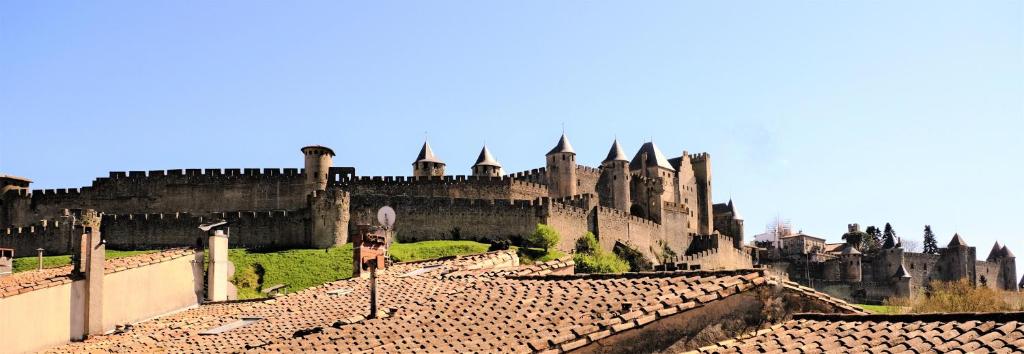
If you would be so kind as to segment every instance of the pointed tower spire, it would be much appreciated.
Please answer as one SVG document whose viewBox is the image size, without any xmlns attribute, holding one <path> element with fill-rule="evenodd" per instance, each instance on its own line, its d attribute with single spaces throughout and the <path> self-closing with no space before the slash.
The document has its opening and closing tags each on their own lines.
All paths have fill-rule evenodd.
<svg viewBox="0 0 1024 354">
<path fill-rule="evenodd" d="M 417 177 L 430 177 L 443 176 L 445 173 L 445 163 L 436 156 L 432 150 L 426 139 L 415 161 L 412 163 L 413 167 L 413 175 Z"/>
<path fill-rule="evenodd" d="M 629 161 L 619 143 L 615 138 L 606 159 L 602 163 L 613 161 L 624 161 L 628 162 Z"/>
<path fill-rule="evenodd" d="M 911 278 L 911 276 L 904 265 L 901 262 L 900 267 L 894 275 L 894 278 Z"/>
<path fill-rule="evenodd" d="M 500 177 L 502 173 L 502 167 L 492 155 L 486 145 L 484 145 L 475 163 L 472 167 L 473 176 Z"/>
<path fill-rule="evenodd" d="M 948 245 L 947 248 L 960 247 L 967 247 L 967 244 L 963 239 L 958 233 L 955 233 L 954 236 Z"/>
<path fill-rule="evenodd" d="M 563 132 L 556 146 L 545 155 L 549 155 L 559 153 L 569 153 L 576 154 L 568 139 L 565 133 Z"/>
<path fill-rule="evenodd" d="M 1009 258 L 1015 258 L 1015 255 L 1010 251 L 1006 245 L 1004 245 L 1003 244 L 1001 253 L 1003 257 Z"/>
<path fill-rule="evenodd" d="M 435 155 L 430 146 L 428 141 L 425 140 L 423 145 L 414 163 L 421 162 L 444 163 Z"/>
<path fill-rule="evenodd" d="M 484 145 L 474 165 L 475 166 L 488 166 L 501 167 L 500 163 L 494 158 L 486 145 Z"/>
<path fill-rule="evenodd" d="M 992 261 L 997 258 L 999 258 L 1002 254 L 1004 247 L 1000 242 L 996 241 L 987 258 L 988 261 Z"/>
</svg>

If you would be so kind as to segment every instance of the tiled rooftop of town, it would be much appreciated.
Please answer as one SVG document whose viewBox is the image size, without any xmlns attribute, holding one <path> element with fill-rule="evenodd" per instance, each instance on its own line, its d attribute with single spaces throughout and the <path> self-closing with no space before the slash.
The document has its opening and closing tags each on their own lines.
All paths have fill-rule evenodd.
<svg viewBox="0 0 1024 354">
<path fill-rule="evenodd" d="M 17 295 L 21 293 L 55 286 L 72 282 L 72 265 L 58 267 L 32 271 L 19 272 L 6 277 L 0 277 L 0 298 Z M 106 260 L 104 272 L 108 274 L 147 265 L 166 261 L 186 256 L 191 256 L 195 254 L 195 250 L 190 248 L 174 248 L 158 252 L 141 254 L 127 257 Z"/>
<path fill-rule="evenodd" d="M 520 266 L 513 252 L 501 251 L 484 254 L 429 261 L 397 264 L 378 273 L 381 317 L 367 320 L 369 292 L 367 278 L 341 280 L 268 300 L 231 302 L 210 304 L 137 324 L 128 332 L 93 337 L 85 341 L 52 348 L 51 352 L 107 351 L 114 352 L 166 351 L 175 352 L 306 351 L 322 350 L 348 352 L 530 352 L 570 350 L 618 333 L 629 331 L 665 317 L 700 307 L 711 302 L 768 284 L 781 285 L 802 295 L 812 294 L 771 279 L 761 270 L 632 273 L 609 275 L 560 275 L 548 273 L 573 267 L 572 260 L 564 259 L 536 265 Z M 244 319 L 261 318 L 247 325 L 210 336 L 199 333 Z M 856 312 L 856 308 L 837 300 L 829 298 L 839 311 Z"/>
<path fill-rule="evenodd" d="M 701 348 L 693 353 L 820 353 L 845 352 L 927 353 L 1018 353 L 1024 350 L 1024 313 L 965 313 L 943 314 L 874 315 L 805 314 L 796 316 L 791 320 L 736 339 L 721 342 L 716 345 Z"/>
</svg>

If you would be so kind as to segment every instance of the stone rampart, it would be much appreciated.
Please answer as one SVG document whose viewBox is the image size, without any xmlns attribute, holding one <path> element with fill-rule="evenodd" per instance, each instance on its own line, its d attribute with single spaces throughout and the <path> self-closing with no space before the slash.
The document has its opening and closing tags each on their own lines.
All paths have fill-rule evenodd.
<svg viewBox="0 0 1024 354">
<path fill-rule="evenodd" d="M 199 224 L 212 220 L 223 219 L 229 222 L 232 247 L 257 249 L 292 248 L 307 248 L 310 242 L 307 227 L 308 212 L 304 210 L 294 211 L 277 210 L 260 212 L 240 211 L 200 214 L 182 213 L 132 214 L 104 214 L 101 231 L 108 248 L 121 250 L 169 248 L 173 247 L 194 246 L 205 239 L 206 233 L 198 229 Z M 57 218 L 22 227 L 11 227 L 0 230 L 0 248 L 14 248 L 18 256 L 35 255 L 37 248 L 43 248 L 46 255 L 69 254 L 72 248 L 71 241 L 75 231 L 70 226 L 69 218 Z"/>
<path fill-rule="evenodd" d="M 354 195 L 418 196 L 423 197 L 436 197 L 482 199 L 510 199 L 531 200 L 547 196 L 547 186 L 506 176 L 499 177 L 477 176 L 460 176 L 364 176 L 342 179 L 337 185 Z"/>
<path fill-rule="evenodd" d="M 302 170 L 294 168 L 277 169 L 271 168 L 262 169 L 248 168 L 244 169 L 188 169 L 118 172 L 110 172 L 109 176 L 98 178 L 89 186 L 80 188 L 35 190 L 30 193 L 18 191 L 5 197 L 6 220 L 0 221 L 7 225 L 24 225 L 40 220 L 57 217 L 62 209 L 82 209 L 89 208 L 117 214 L 143 211 L 149 213 L 168 213 L 181 212 L 202 213 L 226 210 L 255 210 L 296 209 L 304 207 L 306 202 Z"/>
<path fill-rule="evenodd" d="M 379 208 L 386 205 L 393 207 L 396 211 L 395 237 L 402 242 L 426 240 L 455 239 L 478 240 L 496 240 L 521 238 L 532 232 L 538 223 L 546 223 L 543 211 L 544 200 L 477 199 L 410 196 L 364 195 L 352 193 L 350 201 L 350 230 L 355 230 L 353 225 L 363 223 L 376 223 L 376 213 Z"/>
</svg>

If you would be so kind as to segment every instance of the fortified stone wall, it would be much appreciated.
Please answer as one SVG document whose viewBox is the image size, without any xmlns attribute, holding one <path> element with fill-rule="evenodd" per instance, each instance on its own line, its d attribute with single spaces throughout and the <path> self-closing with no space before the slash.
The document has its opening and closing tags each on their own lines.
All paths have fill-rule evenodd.
<svg viewBox="0 0 1024 354">
<path fill-rule="evenodd" d="M 623 211 L 605 207 L 596 207 L 595 212 L 596 234 L 603 249 L 612 250 L 616 241 L 626 244 L 641 252 L 651 260 L 657 263 L 659 259 L 653 250 L 661 246 L 658 241 L 665 242 L 661 225 L 652 221 L 630 215 Z M 677 254 L 682 254 L 681 250 L 676 250 Z"/>
<path fill-rule="evenodd" d="M 522 237 L 534 231 L 537 224 L 545 222 L 541 201 L 494 199 L 441 198 L 352 194 L 350 208 L 350 230 L 355 230 L 354 225 L 362 223 L 372 224 L 376 222 L 376 213 L 379 208 L 386 205 L 393 207 L 396 211 L 395 233 L 397 238 L 403 242 L 460 238 L 471 240 L 481 239 L 496 240 Z"/>
<path fill-rule="evenodd" d="M 104 215 L 101 232 L 109 248 L 123 250 L 168 248 L 173 247 L 194 246 L 205 239 L 206 233 L 198 229 L 199 224 L 212 220 L 223 219 L 229 222 L 232 247 L 251 248 L 255 249 L 270 248 L 308 247 L 309 241 L 307 226 L 308 212 L 304 210 L 296 211 L 280 211 L 258 212 L 246 211 L 215 213 L 198 215 L 189 213 Z M 72 227 L 65 217 L 41 222 L 25 227 L 5 228 L 0 236 L 0 247 L 14 249 L 17 256 L 36 255 L 36 248 L 43 248 L 46 255 L 71 254 Z"/>
<path fill-rule="evenodd" d="M 691 231 L 686 227 L 687 216 L 685 209 L 678 206 L 678 204 L 666 203 L 663 208 L 663 219 L 662 227 L 664 235 L 664 241 L 670 249 L 678 255 L 682 255 L 689 247 Z"/>
<path fill-rule="evenodd" d="M 1000 289 L 999 278 L 999 274 L 1001 270 L 1001 265 L 998 263 L 983 261 L 976 261 L 976 284 L 979 286 L 985 286 L 989 288 L 998 290 Z"/>
<path fill-rule="evenodd" d="M 296 209 L 305 207 L 306 199 L 303 184 L 304 177 L 300 169 L 293 168 L 279 169 L 194 169 L 155 171 L 111 172 L 109 177 L 97 178 L 90 186 L 82 188 L 35 190 L 31 193 L 13 191 L 3 198 L 8 220 L 0 220 L 3 225 L 26 225 L 36 221 L 58 217 L 62 209 L 82 209 L 89 208 L 111 213 L 130 213 L 142 211 L 150 213 L 166 213 L 183 212 L 202 213 L 227 210 L 257 210 Z"/>
<path fill-rule="evenodd" d="M 567 252 L 574 249 L 576 240 L 592 229 L 593 225 L 592 219 L 589 214 L 589 209 L 558 203 L 549 203 L 544 205 L 544 210 L 545 218 L 544 223 L 558 230 L 561 236 L 558 249 Z"/>
<path fill-rule="evenodd" d="M 10 227 L 0 230 L 0 248 L 11 248 L 15 250 L 15 257 L 33 256 L 37 254 L 36 248 L 43 248 L 46 255 L 63 254 L 70 253 L 71 246 L 70 242 L 73 229 L 68 222 L 63 219 L 44 220 L 22 227 Z"/>
<path fill-rule="evenodd" d="M 545 167 L 534 169 L 515 173 L 506 176 L 517 180 L 529 182 L 543 185 L 547 185 L 547 172 Z"/>
<path fill-rule="evenodd" d="M 937 277 L 933 274 L 937 269 L 937 265 L 940 259 L 940 255 L 909 252 L 904 252 L 904 264 L 906 268 L 910 273 L 911 277 L 911 286 L 913 290 L 924 286 L 934 278 L 942 278 Z"/>
<path fill-rule="evenodd" d="M 336 184 L 353 195 L 419 196 L 424 197 L 437 197 L 479 199 L 506 199 L 531 200 L 542 197 L 546 197 L 548 193 L 545 185 L 527 181 L 518 180 L 512 177 L 466 176 L 423 176 L 417 177 L 395 176 L 362 176 L 343 179 Z"/>
<path fill-rule="evenodd" d="M 601 173 L 600 169 L 592 167 L 577 165 L 577 181 L 578 179 L 577 193 L 582 194 L 597 194 L 597 186 Z"/>
</svg>

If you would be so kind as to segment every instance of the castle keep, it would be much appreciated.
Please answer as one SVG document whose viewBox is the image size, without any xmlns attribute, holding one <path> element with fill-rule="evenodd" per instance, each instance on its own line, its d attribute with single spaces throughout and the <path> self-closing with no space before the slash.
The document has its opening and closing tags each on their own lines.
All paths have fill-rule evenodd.
<svg viewBox="0 0 1024 354">
<path fill-rule="evenodd" d="M 682 268 L 714 268 L 751 266 L 750 252 L 742 247 L 743 223 L 732 203 L 712 204 L 711 159 L 707 153 L 689 154 L 684 151 L 677 157 L 667 158 L 653 142 L 644 143 L 630 160 L 616 140 L 599 168 L 579 165 L 569 139 L 563 134 L 546 156 L 544 167 L 507 175 L 488 147 L 484 147 L 467 175 L 446 175 L 446 164 L 425 142 L 412 165 L 412 176 L 358 176 L 354 167 L 333 167 L 335 152 L 324 145 L 303 147 L 304 168 L 219 169 L 113 172 L 82 188 L 29 191 L 30 179 L 0 174 L 0 226 L 0 247 L 14 248 L 19 255 L 35 254 L 35 248 L 44 248 L 47 254 L 67 254 L 71 248 L 70 229 L 74 217 L 67 209 L 93 209 L 103 212 L 103 232 L 110 248 L 135 249 L 193 245 L 205 236 L 196 226 L 211 219 L 226 219 L 232 226 L 232 246 L 253 248 L 328 247 L 348 242 L 356 224 L 371 224 L 377 209 L 390 204 L 397 212 L 396 236 L 403 241 L 438 239 L 469 239 L 490 240 L 519 239 L 533 231 L 537 223 L 549 224 L 563 235 L 558 248 L 569 252 L 580 235 L 593 231 L 603 248 L 631 247 L 657 264 L 669 263 Z"/>
</svg>

